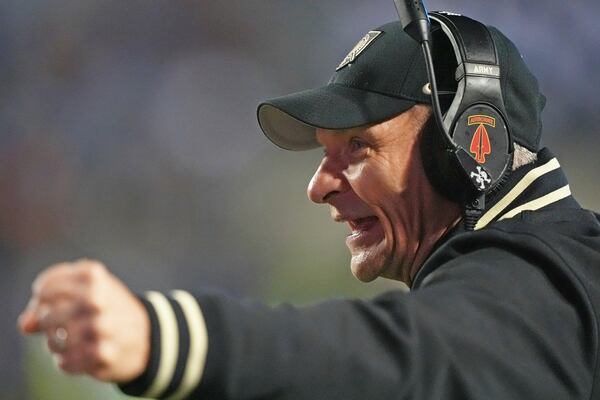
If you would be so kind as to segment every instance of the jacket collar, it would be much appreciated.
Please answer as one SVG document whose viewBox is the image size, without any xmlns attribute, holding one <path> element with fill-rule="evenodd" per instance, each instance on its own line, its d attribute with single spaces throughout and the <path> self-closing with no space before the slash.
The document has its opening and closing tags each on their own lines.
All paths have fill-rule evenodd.
<svg viewBox="0 0 600 400">
<path fill-rule="evenodd" d="M 517 217 L 524 211 L 532 211 L 557 207 L 580 207 L 572 196 L 568 182 L 558 161 L 548 149 L 544 148 L 538 152 L 537 161 L 522 167 L 511 173 L 508 178 L 495 193 L 486 198 L 486 210 L 475 226 L 476 231 L 481 230 L 497 222 Z M 438 241 L 431 254 L 414 278 L 412 288 L 417 288 L 428 274 L 437 267 L 429 262 L 434 254 L 453 237 L 466 232 L 463 223 L 459 223 L 456 227 Z"/>
<path fill-rule="evenodd" d="M 514 171 L 509 177 L 507 181 L 497 193 L 489 199 L 486 210 L 475 226 L 475 230 L 480 230 L 494 222 L 512 218 L 524 211 L 534 211 L 551 205 L 571 196 L 570 187 L 558 161 L 548 149 L 544 148 L 539 152 L 537 161 Z"/>
</svg>

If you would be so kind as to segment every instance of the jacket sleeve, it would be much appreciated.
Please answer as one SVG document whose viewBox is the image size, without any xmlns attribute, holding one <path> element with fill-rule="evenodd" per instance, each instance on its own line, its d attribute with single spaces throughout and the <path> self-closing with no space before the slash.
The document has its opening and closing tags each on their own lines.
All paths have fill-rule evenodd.
<svg viewBox="0 0 600 400">
<path fill-rule="evenodd" d="M 251 301 L 239 301 L 214 293 L 203 293 L 193 296 L 185 292 L 175 292 L 168 296 L 150 292 L 145 301 L 153 323 L 153 350 L 148 369 L 139 379 L 121 387 L 126 393 L 161 398 L 222 399 L 233 400 L 256 399 L 378 400 L 399 399 L 588 399 L 597 344 L 587 323 L 584 298 L 561 279 L 509 252 L 491 248 L 475 251 L 447 262 L 433 273 L 421 288 L 409 294 L 394 290 L 371 300 L 333 300 L 302 309 L 284 305 L 273 308 Z"/>
</svg>

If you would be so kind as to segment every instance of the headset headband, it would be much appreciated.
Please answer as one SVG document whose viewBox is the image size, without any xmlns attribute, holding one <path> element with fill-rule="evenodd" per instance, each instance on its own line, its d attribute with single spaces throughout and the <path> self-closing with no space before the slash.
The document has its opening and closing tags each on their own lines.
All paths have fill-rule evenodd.
<svg viewBox="0 0 600 400">
<path fill-rule="evenodd" d="M 445 128 L 450 132 L 454 128 L 450 125 L 472 104 L 477 103 L 486 103 L 494 107 L 501 115 L 505 123 L 507 122 L 500 80 L 500 69 L 497 50 L 490 33 L 486 26 L 479 22 L 465 16 L 436 12 L 428 14 L 432 20 L 438 23 L 448 38 L 453 48 L 458 66 L 455 77 L 458 84 L 456 95 L 444 119 Z M 512 152 L 512 144 L 509 139 L 509 147 L 508 152 Z"/>
</svg>

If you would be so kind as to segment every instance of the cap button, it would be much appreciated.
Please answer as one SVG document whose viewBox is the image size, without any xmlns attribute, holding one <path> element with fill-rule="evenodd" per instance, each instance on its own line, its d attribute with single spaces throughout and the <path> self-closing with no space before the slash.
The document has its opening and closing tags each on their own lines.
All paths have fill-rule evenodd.
<svg viewBox="0 0 600 400">
<path fill-rule="evenodd" d="M 432 94 L 431 85 L 432 84 L 428 83 L 423 86 L 422 91 L 425 95 L 430 95 Z"/>
</svg>

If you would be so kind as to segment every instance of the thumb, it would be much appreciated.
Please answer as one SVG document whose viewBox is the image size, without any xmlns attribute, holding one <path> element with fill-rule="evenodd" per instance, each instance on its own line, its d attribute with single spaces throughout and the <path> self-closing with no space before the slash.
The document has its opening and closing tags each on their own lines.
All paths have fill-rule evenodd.
<svg viewBox="0 0 600 400">
<path fill-rule="evenodd" d="M 18 319 L 18 327 L 22 333 L 26 334 L 30 334 L 35 333 L 41 330 L 41 328 L 36 315 L 35 308 L 33 300 L 32 300 L 21 314 Z"/>
</svg>

